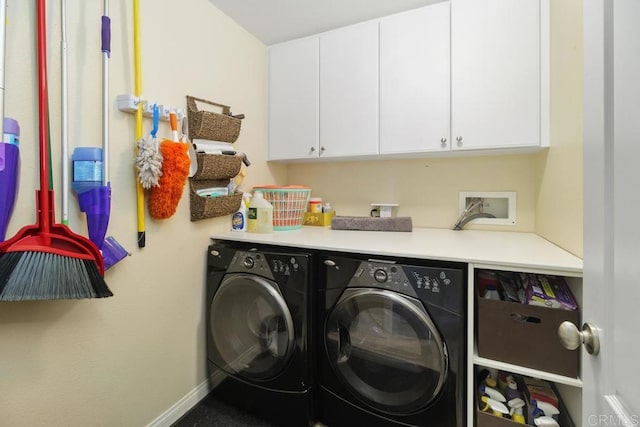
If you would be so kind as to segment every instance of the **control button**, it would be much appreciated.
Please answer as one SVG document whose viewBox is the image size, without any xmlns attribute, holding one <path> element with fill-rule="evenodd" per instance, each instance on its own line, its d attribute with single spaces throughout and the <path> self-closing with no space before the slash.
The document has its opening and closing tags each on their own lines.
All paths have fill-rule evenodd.
<svg viewBox="0 0 640 427">
<path fill-rule="evenodd" d="M 255 265 L 255 263 L 254 259 L 248 256 L 246 256 L 243 262 L 244 266 L 248 269 L 252 269 Z"/>
<path fill-rule="evenodd" d="M 388 276 L 387 272 L 382 269 L 376 269 L 374 273 L 374 278 L 377 282 L 382 283 L 386 282 L 388 278 Z"/>
<path fill-rule="evenodd" d="M 390 270 L 392 273 L 396 273 L 397 271 L 397 267 L 393 266 L 390 268 Z"/>
</svg>

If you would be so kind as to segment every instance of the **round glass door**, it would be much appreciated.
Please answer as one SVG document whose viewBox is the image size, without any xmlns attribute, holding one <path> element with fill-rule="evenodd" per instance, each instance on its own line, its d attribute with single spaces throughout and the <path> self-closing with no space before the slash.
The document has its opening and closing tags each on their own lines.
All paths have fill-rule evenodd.
<svg viewBox="0 0 640 427">
<path fill-rule="evenodd" d="M 215 348 L 221 359 L 223 370 L 253 380 L 267 380 L 275 377 L 283 370 L 292 355 L 294 346 L 294 327 L 291 315 L 282 296 L 278 290 L 276 284 L 260 277 L 246 274 L 233 274 L 225 277 L 214 297 L 210 309 L 210 329 Z"/>
<path fill-rule="evenodd" d="M 409 414 L 427 406 L 439 393 L 446 378 L 448 360 L 445 346 L 435 326 L 421 303 L 415 299 L 390 291 L 375 289 L 347 289 L 329 316 L 325 331 L 325 341 L 328 358 L 335 372 L 344 385 L 358 398 L 375 409 L 394 414 Z"/>
</svg>

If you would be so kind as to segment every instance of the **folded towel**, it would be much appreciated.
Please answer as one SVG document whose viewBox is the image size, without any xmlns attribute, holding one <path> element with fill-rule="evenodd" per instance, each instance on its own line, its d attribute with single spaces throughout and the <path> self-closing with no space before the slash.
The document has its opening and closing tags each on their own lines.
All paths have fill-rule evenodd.
<svg viewBox="0 0 640 427">
<path fill-rule="evenodd" d="M 222 151 L 235 151 L 233 145 L 234 144 L 218 141 L 199 139 L 195 139 L 191 142 L 195 145 L 196 152 L 202 152 L 210 154 L 221 154 Z"/>
<path fill-rule="evenodd" d="M 337 230 L 351 230 L 374 231 L 384 231 L 407 232 L 412 232 L 412 221 L 411 217 L 359 217 L 337 216 L 332 219 L 331 228 Z"/>
</svg>

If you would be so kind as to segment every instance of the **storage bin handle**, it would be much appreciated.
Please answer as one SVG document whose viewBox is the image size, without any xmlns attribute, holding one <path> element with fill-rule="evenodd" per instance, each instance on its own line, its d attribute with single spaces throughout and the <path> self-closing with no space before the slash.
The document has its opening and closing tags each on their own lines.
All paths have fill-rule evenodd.
<svg viewBox="0 0 640 427">
<path fill-rule="evenodd" d="M 516 322 L 525 323 L 529 323 L 540 324 L 542 321 L 541 317 L 531 316 L 515 313 L 511 313 L 510 317 L 512 321 Z"/>
<path fill-rule="evenodd" d="M 196 112 L 199 111 L 196 102 L 197 101 L 212 105 L 218 107 L 222 108 L 222 114 L 229 116 L 231 116 L 230 107 L 226 105 L 214 102 L 208 100 L 187 95 L 187 104 L 188 110 Z"/>
</svg>

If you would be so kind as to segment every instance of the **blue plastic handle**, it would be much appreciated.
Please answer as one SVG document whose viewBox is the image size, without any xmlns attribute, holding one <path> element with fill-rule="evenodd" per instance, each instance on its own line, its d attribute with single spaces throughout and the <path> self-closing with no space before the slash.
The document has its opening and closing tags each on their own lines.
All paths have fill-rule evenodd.
<svg viewBox="0 0 640 427">
<path fill-rule="evenodd" d="M 150 133 L 152 138 L 156 138 L 157 132 L 158 132 L 159 122 L 159 109 L 157 104 L 154 104 L 153 109 L 153 127 Z"/>
</svg>

